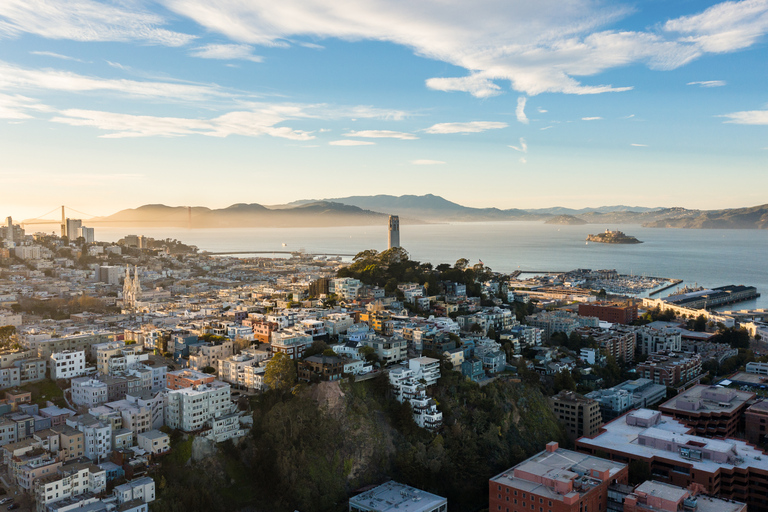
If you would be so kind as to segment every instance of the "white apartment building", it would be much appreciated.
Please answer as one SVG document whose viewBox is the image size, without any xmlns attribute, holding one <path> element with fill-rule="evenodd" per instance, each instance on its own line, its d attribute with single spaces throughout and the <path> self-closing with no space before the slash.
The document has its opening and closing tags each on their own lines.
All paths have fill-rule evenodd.
<svg viewBox="0 0 768 512">
<path fill-rule="evenodd" d="M 89 407 L 93 407 L 108 401 L 108 388 L 107 384 L 98 380 L 91 378 L 83 377 L 77 378 L 71 380 L 71 390 L 72 402 L 77 405 Z"/>
<path fill-rule="evenodd" d="M 254 369 L 259 367 L 262 362 L 266 360 L 266 353 L 247 349 L 239 354 L 218 361 L 218 378 L 223 381 L 237 387 L 252 390 L 261 388 L 260 381 L 258 387 L 254 379 Z"/>
<path fill-rule="evenodd" d="M 228 414 L 234 410 L 234 405 L 230 400 L 231 392 L 230 385 L 219 381 L 215 381 L 211 383 L 175 390 L 168 390 L 165 395 L 165 413 L 166 425 L 171 428 L 177 428 L 186 432 L 192 432 L 202 430 L 208 421 L 212 418 Z"/>
<path fill-rule="evenodd" d="M 189 368 L 200 371 L 204 368 L 210 366 L 217 369 L 219 360 L 227 358 L 234 354 L 234 343 L 230 340 L 221 342 L 213 343 L 190 348 L 189 364 Z"/>
<path fill-rule="evenodd" d="M 75 462 L 59 467 L 56 474 L 37 480 L 34 486 L 35 499 L 38 512 L 46 511 L 49 505 L 71 497 L 87 493 L 97 494 L 106 490 L 106 471 L 91 463 Z"/>
<path fill-rule="evenodd" d="M 407 340 L 394 337 L 386 338 L 379 336 L 373 336 L 360 342 L 364 345 L 373 347 L 382 365 L 388 365 L 397 363 L 405 360 L 407 353 Z"/>
<path fill-rule="evenodd" d="M 663 328 L 659 329 L 645 326 L 640 329 L 638 339 L 641 349 L 641 353 L 645 355 L 662 351 L 677 352 L 681 352 L 682 339 L 680 330 Z"/>
<path fill-rule="evenodd" d="M 352 278 L 337 278 L 329 280 L 329 293 L 333 293 L 344 299 L 352 300 L 357 298 L 359 292 L 363 285 L 363 284 L 360 280 Z"/>
<path fill-rule="evenodd" d="M 420 357 L 408 360 L 408 368 L 414 372 L 414 377 L 418 380 L 425 380 L 424 385 L 428 387 L 436 383 L 440 376 L 440 365 L 439 360 L 427 357 Z"/>
<path fill-rule="evenodd" d="M 324 318 L 323 321 L 325 325 L 326 331 L 329 335 L 337 335 L 346 333 L 348 328 L 354 324 L 354 318 L 348 314 L 344 313 L 331 313 Z"/>
<path fill-rule="evenodd" d="M 94 344 L 91 348 L 91 357 L 96 360 L 98 373 L 108 375 L 109 373 L 109 360 L 112 356 L 119 355 L 126 344 L 120 340 L 115 342 L 109 342 Z"/>
<path fill-rule="evenodd" d="M 79 415 L 66 420 L 67 425 L 80 430 L 84 435 L 84 452 L 85 456 L 93 461 L 98 463 L 106 459 L 112 451 L 112 427 L 110 423 L 103 423 L 90 414 Z"/>
<path fill-rule="evenodd" d="M 109 357 L 105 358 L 106 371 L 104 373 L 108 375 L 113 376 L 123 373 L 130 369 L 134 369 L 149 359 L 149 355 L 141 352 L 141 349 L 134 345 L 121 348 L 117 353 L 113 353 Z"/>
<path fill-rule="evenodd" d="M 434 384 L 439 379 L 439 360 L 421 357 L 409 361 L 408 366 L 398 366 L 389 370 L 389 380 L 393 387 L 395 398 L 402 403 L 407 402 L 412 406 L 414 420 L 422 429 L 437 430 L 442 424 L 442 412 L 438 411 L 435 402 L 426 396 L 426 385 L 421 380 Z"/>
<path fill-rule="evenodd" d="M 85 372 L 85 353 L 82 349 L 81 351 L 65 350 L 67 351 L 52 353 L 49 359 L 50 373 L 51 379 L 69 379 L 82 376 Z"/>
<path fill-rule="evenodd" d="M 119 401 L 109 402 L 103 406 L 118 413 L 122 420 L 122 427 L 130 430 L 135 434 L 146 432 L 152 429 L 152 411 L 150 407 L 126 400 L 117 400 Z"/>
<path fill-rule="evenodd" d="M 120 505 L 133 500 L 141 500 L 145 503 L 152 503 L 155 499 L 155 485 L 154 480 L 150 477 L 142 477 L 115 487 L 114 494 L 117 498 Z"/>
</svg>

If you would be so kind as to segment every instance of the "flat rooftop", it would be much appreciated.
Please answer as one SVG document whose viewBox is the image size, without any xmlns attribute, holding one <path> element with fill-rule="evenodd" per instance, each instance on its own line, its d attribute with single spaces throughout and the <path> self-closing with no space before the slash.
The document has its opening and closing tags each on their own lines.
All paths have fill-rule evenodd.
<svg viewBox="0 0 768 512">
<path fill-rule="evenodd" d="M 712 473 L 723 467 L 730 468 L 734 467 L 745 468 L 750 467 L 768 471 L 768 455 L 743 441 L 733 439 L 715 440 L 689 434 L 692 430 L 670 416 L 660 415 L 660 422 L 650 427 L 627 424 L 627 418 L 633 416 L 637 410 L 626 414 L 604 425 L 601 433 L 592 438 L 582 437 L 577 441 L 577 445 L 600 450 L 609 450 L 635 457 L 649 459 L 654 456 L 685 465 L 691 465 L 694 469 Z M 731 456 L 728 463 L 720 463 L 705 459 L 697 460 L 681 456 L 679 451 L 672 451 L 639 444 L 640 435 L 652 439 L 665 439 L 680 445 L 699 447 L 721 453 L 726 452 Z"/>
<path fill-rule="evenodd" d="M 704 385 L 696 385 L 659 406 L 660 410 L 684 413 L 724 413 L 729 414 L 734 412 L 749 400 L 755 397 L 754 393 L 735 389 Z"/>
<path fill-rule="evenodd" d="M 657 481 L 646 481 L 635 488 L 635 493 L 647 495 L 678 503 L 686 498 L 690 498 L 690 492 L 683 488 Z M 691 498 L 696 499 L 696 512 L 738 512 L 746 508 L 744 503 L 707 496 L 699 495 Z"/>
<path fill-rule="evenodd" d="M 524 491 L 531 492 L 549 499 L 562 501 L 564 496 L 543 483 L 513 476 L 516 469 L 541 477 L 563 482 L 571 481 L 585 474 L 591 474 L 593 469 L 602 472 L 608 471 L 611 477 L 626 466 L 617 462 L 561 448 L 557 448 L 553 453 L 545 450 L 502 473 L 490 479 L 491 481 Z M 588 485 L 588 477 L 583 480 L 586 485 L 572 492 L 579 493 L 587 493 L 595 486 Z"/>
<path fill-rule="evenodd" d="M 382 512 L 416 512 L 432 510 L 441 504 L 447 504 L 447 499 L 394 481 L 391 481 L 349 499 L 349 504 L 361 509 Z"/>
</svg>

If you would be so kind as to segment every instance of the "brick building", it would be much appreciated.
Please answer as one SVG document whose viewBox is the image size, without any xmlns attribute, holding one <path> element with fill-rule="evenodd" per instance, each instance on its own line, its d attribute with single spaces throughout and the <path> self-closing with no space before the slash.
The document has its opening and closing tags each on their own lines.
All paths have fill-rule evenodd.
<svg viewBox="0 0 768 512">
<path fill-rule="evenodd" d="M 589 454 L 599 454 L 607 458 L 629 464 L 637 461 L 645 464 L 655 480 L 685 488 L 693 484 L 704 493 L 746 503 L 750 512 L 768 512 L 768 455 L 743 441 L 732 439 L 715 440 L 693 435 L 690 428 L 671 417 L 646 409 L 640 409 L 629 413 L 603 426 L 600 433 L 592 438 L 584 437 L 576 441 L 577 451 Z"/>
<path fill-rule="evenodd" d="M 632 301 L 623 304 L 602 302 L 600 303 L 579 303 L 578 312 L 579 316 L 597 317 L 599 320 L 607 322 L 628 325 L 638 318 L 638 310 L 637 305 Z"/>
<path fill-rule="evenodd" d="M 600 404 L 595 400 L 587 398 L 577 393 L 571 391 L 563 390 L 552 398 L 554 405 L 554 411 L 556 416 L 561 422 L 565 424 L 568 435 L 573 439 L 584 436 L 592 436 L 596 434 L 602 424 L 602 415 L 600 409 Z"/>
<path fill-rule="evenodd" d="M 766 431 L 768 428 L 768 401 L 759 401 L 747 408 L 744 413 L 745 419 L 745 428 L 746 438 L 749 443 L 758 446 L 764 445 L 766 441 Z"/>
<path fill-rule="evenodd" d="M 744 431 L 743 422 L 743 416 L 748 406 L 748 401 L 754 399 L 755 393 L 713 386 L 697 385 L 658 406 L 660 411 L 680 421 L 689 427 L 695 430 L 696 435 L 707 437 L 735 437 Z"/>
<path fill-rule="evenodd" d="M 560 448 L 556 442 L 549 442 L 545 450 L 489 480 L 489 512 L 593 512 L 606 511 L 608 488 L 611 484 L 628 484 L 628 465 Z"/>
</svg>

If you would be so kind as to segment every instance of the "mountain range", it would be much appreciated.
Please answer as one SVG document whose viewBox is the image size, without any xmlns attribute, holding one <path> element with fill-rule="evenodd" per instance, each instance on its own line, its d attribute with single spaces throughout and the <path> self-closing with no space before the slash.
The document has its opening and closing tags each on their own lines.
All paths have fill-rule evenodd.
<svg viewBox="0 0 768 512">
<path fill-rule="evenodd" d="M 520 209 L 476 208 L 461 205 L 432 194 L 420 196 L 410 195 L 398 196 L 384 195 L 347 197 L 319 200 L 302 200 L 282 205 L 236 204 L 220 209 L 201 207 L 174 207 L 156 204 L 121 211 L 106 217 L 90 219 L 88 223 L 128 226 L 189 226 L 197 227 L 206 228 L 244 227 L 315 227 L 369 225 L 386 225 L 388 215 L 399 215 L 403 224 L 453 222 L 511 221 L 545 221 L 565 216 L 573 217 L 569 222 L 607 225 L 632 224 L 654 227 L 705 229 L 712 228 L 737 229 L 768 229 L 768 204 L 746 208 L 718 210 L 691 210 L 683 208 L 661 208 L 633 207 L 621 205 L 578 209 L 558 207 L 526 210 Z"/>
</svg>

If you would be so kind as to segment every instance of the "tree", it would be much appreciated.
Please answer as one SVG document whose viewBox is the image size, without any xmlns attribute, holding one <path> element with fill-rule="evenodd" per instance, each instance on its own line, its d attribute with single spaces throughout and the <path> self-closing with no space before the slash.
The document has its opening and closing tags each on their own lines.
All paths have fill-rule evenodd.
<svg viewBox="0 0 768 512">
<path fill-rule="evenodd" d="M 374 348 L 369 346 L 365 346 L 359 349 L 359 353 L 367 362 L 374 363 L 379 362 L 379 358 Z"/>
<path fill-rule="evenodd" d="M 290 357 L 283 353 L 276 353 L 267 364 L 263 380 L 265 385 L 271 389 L 279 391 L 286 391 L 293 387 L 297 379 L 296 369 L 293 361 Z"/>
<path fill-rule="evenodd" d="M 208 374 L 215 374 L 216 370 L 214 367 L 210 366 L 207 366 L 201 369 L 202 372 Z"/>
<path fill-rule="evenodd" d="M 16 331 L 15 326 L 9 325 L 0 327 L 0 343 L 4 344 L 11 342 L 14 338 Z"/>
<path fill-rule="evenodd" d="M 469 331 L 473 333 L 482 333 L 483 330 L 481 326 L 476 323 L 473 323 L 470 327 Z"/>
<path fill-rule="evenodd" d="M 322 354 L 326 350 L 330 349 L 330 347 L 325 341 L 321 340 L 315 340 L 309 348 L 305 351 L 304 356 L 305 358 L 313 355 Z"/>
</svg>

